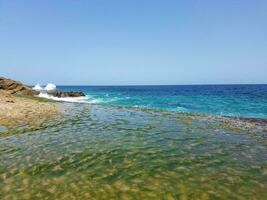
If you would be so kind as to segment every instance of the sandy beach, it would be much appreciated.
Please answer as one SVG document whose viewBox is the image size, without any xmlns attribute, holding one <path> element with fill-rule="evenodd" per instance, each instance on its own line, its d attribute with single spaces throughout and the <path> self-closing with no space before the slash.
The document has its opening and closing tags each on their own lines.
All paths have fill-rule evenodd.
<svg viewBox="0 0 267 200">
<path fill-rule="evenodd" d="M 8 91 L 0 90 L 0 124 L 6 126 L 12 126 L 18 123 L 29 124 L 27 123 L 42 121 L 56 117 L 60 112 L 60 108 L 52 103 L 48 102 L 44 99 L 23 95 L 19 95 L 11 94 Z"/>
</svg>

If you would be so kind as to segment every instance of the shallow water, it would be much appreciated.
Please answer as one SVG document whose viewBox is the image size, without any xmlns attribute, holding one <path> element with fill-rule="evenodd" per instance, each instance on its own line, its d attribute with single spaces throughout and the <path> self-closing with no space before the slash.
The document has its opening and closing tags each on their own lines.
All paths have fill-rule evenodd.
<svg viewBox="0 0 267 200">
<path fill-rule="evenodd" d="M 197 115 L 155 110 L 83 104 L 64 104 L 68 109 L 67 116 L 63 117 L 64 123 L 56 123 L 50 122 L 50 126 L 34 131 L 21 131 L 16 135 L 13 129 L 12 134 L 8 134 L 0 136 L 0 199 L 158 199 L 267 199 L 267 148 L 266 127 L 258 126 L 238 127 L 230 126 L 221 119 L 203 115 Z"/>
<path fill-rule="evenodd" d="M 0 133 L 6 131 L 6 127 L 5 127 L 1 125 L 0 126 Z"/>
</svg>

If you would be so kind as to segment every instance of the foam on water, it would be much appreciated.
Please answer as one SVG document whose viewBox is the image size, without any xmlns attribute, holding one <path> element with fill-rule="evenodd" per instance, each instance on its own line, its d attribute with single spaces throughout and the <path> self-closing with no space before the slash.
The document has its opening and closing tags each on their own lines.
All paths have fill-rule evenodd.
<svg viewBox="0 0 267 200">
<path fill-rule="evenodd" d="M 46 93 L 41 93 L 37 96 L 44 98 L 50 99 L 58 101 L 70 102 L 77 103 L 90 103 L 88 102 L 88 98 L 87 96 L 83 97 L 55 97 Z"/>
<path fill-rule="evenodd" d="M 36 91 L 42 91 L 43 89 L 39 83 L 35 85 L 32 89 Z"/>
<path fill-rule="evenodd" d="M 88 100 L 90 104 L 103 104 L 117 106 L 125 106 L 136 107 L 134 106 L 146 107 L 156 109 L 160 109 L 177 112 L 184 112 L 210 114 L 243 117 L 267 118 L 267 85 L 193 85 L 191 86 L 60 86 L 59 89 L 66 90 L 81 91 L 93 97 Z"/>
<path fill-rule="evenodd" d="M 45 95 L 40 95 L 46 98 L 54 99 L 60 101 L 107 105 L 118 106 L 127 106 L 134 107 L 138 106 L 146 108 L 160 109 L 177 112 L 184 112 L 208 114 L 222 115 L 227 116 L 246 117 L 267 118 L 267 85 L 211 85 L 207 86 L 203 85 L 204 86 L 58 86 L 59 90 L 66 91 L 80 91 L 86 94 L 86 97 L 76 98 L 57 98 Z"/>
<path fill-rule="evenodd" d="M 105 95 L 105 98 L 102 98 L 90 95 L 87 95 L 88 99 L 87 100 L 89 104 L 107 104 L 112 102 L 116 102 L 117 101 L 122 100 L 122 98 L 116 97 L 109 97 L 109 95 Z"/>
<path fill-rule="evenodd" d="M 171 111 L 182 112 L 189 112 L 186 108 L 179 106 L 177 107 L 172 109 L 168 109 Z"/>
<path fill-rule="evenodd" d="M 94 97 L 90 95 L 86 95 L 85 97 L 55 97 L 44 92 L 43 92 L 38 95 L 38 96 L 44 98 L 51 99 L 57 101 L 69 102 L 74 103 L 80 103 L 97 104 L 103 104 L 118 100 L 117 99 L 117 98 L 106 99 Z"/>
</svg>

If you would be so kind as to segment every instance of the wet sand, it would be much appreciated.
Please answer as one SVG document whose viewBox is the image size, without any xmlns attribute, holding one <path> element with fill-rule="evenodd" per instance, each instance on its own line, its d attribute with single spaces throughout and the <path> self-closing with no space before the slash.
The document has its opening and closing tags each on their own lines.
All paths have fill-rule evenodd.
<svg viewBox="0 0 267 200">
<path fill-rule="evenodd" d="M 52 119 L 57 116 L 61 113 L 61 108 L 57 105 L 46 100 L 41 98 L 28 96 L 18 95 L 13 95 L 6 91 L 0 90 L 0 125 L 7 126 L 13 126 L 19 123 L 26 124 L 39 122 L 47 120 Z"/>
</svg>

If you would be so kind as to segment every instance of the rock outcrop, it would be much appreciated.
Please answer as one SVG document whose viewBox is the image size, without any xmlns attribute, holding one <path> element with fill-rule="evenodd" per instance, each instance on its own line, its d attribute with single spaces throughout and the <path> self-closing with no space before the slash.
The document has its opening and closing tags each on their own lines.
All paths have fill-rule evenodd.
<svg viewBox="0 0 267 200">
<path fill-rule="evenodd" d="M 31 88 L 25 85 L 20 82 L 13 80 L 2 77 L 0 77 L 0 90 L 4 90 L 10 93 L 11 94 L 31 95 L 37 95 L 38 93 Z"/>
<path fill-rule="evenodd" d="M 86 95 L 82 92 L 78 91 L 58 91 L 58 90 L 52 93 L 49 93 L 49 94 L 54 96 L 57 97 L 81 97 Z"/>
<path fill-rule="evenodd" d="M 4 90 L 11 94 L 32 95 L 30 96 L 37 95 L 41 92 L 41 90 L 39 91 L 33 89 L 25 85 L 20 82 L 11 79 L 3 78 L 5 77 L 0 77 L 0 90 Z M 49 91 L 44 91 L 51 95 L 57 97 L 81 97 L 86 95 L 82 92 L 78 91 L 66 91 L 54 90 L 56 91 L 51 90 Z"/>
</svg>

